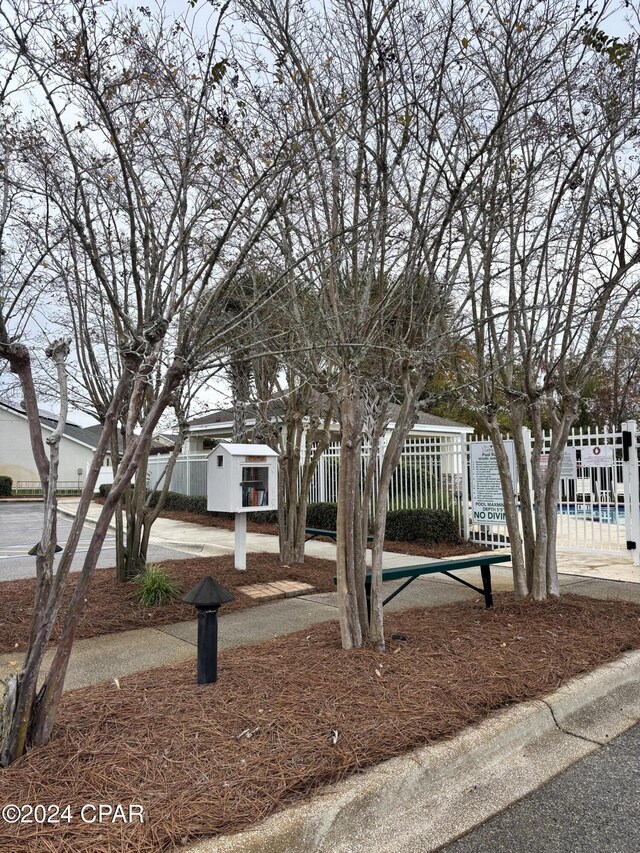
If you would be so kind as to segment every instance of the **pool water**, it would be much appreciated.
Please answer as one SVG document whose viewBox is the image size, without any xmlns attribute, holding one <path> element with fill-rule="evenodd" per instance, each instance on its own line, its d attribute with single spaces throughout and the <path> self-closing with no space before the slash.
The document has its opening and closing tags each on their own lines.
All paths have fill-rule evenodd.
<svg viewBox="0 0 640 853">
<path fill-rule="evenodd" d="M 615 524 L 624 522 L 624 505 L 607 505 L 589 504 L 585 505 L 577 504 L 566 504 L 560 503 L 558 507 L 559 514 L 592 521 Z"/>
</svg>

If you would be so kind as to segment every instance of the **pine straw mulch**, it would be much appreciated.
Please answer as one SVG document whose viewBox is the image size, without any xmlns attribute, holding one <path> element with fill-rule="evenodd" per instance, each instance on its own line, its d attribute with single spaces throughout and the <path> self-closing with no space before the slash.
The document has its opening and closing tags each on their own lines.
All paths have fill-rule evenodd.
<svg viewBox="0 0 640 853">
<path fill-rule="evenodd" d="M 307 797 L 320 787 L 376 763 L 453 734 L 499 707 L 548 694 L 569 678 L 615 658 L 623 651 L 640 646 L 640 605 L 570 596 L 544 603 L 520 602 L 505 594 L 489 612 L 476 601 L 388 614 L 386 633 L 404 632 L 407 642 L 389 640 L 389 653 L 341 651 L 336 623 L 327 623 L 255 646 L 222 652 L 217 685 L 196 686 L 194 661 L 122 678 L 120 688 L 108 683 L 65 693 L 53 740 L 0 773 L 0 802 L 70 804 L 76 818 L 69 824 L 16 827 L 0 823 L 0 849 L 20 853 L 67 850 L 76 853 L 150 853 L 203 836 L 240 831 L 286 805 Z M 143 804 L 144 824 L 83 824 L 77 816 L 83 803 Z"/>
<path fill-rule="evenodd" d="M 412 542 L 385 540 L 384 550 L 399 553 L 436 558 L 442 558 L 485 551 L 487 547 L 466 541 L 431 543 L 424 541 L 416 541 Z M 233 519 L 211 514 L 207 515 L 186 511 L 163 510 L 160 514 L 162 518 L 233 531 L 235 523 Z M 278 536 L 278 524 L 266 523 L 259 523 L 247 520 L 247 530 L 251 532 Z M 322 541 L 334 543 L 333 538 L 317 537 L 312 541 Z"/>
<path fill-rule="evenodd" d="M 280 563 L 278 555 L 266 553 L 248 553 L 247 558 L 247 570 L 241 573 L 233 568 L 233 555 L 162 562 L 184 594 L 208 574 L 235 593 L 235 600 L 224 606 L 224 613 L 245 609 L 261 603 L 238 591 L 239 586 L 281 579 L 289 579 L 311 584 L 318 593 L 334 590 L 335 561 L 307 557 L 304 564 L 284 566 Z M 169 604 L 153 607 L 143 607 L 136 599 L 136 586 L 116 581 L 114 568 L 96 570 L 91 584 L 87 603 L 76 633 L 77 639 L 146 627 L 151 627 L 195 618 L 194 607 L 180 603 L 180 596 Z M 0 582 L 0 651 L 22 651 L 26 649 L 34 600 L 35 578 Z M 61 610 L 63 615 L 77 580 L 76 574 L 71 574 Z M 53 632 L 52 643 L 58 640 L 60 629 L 60 619 Z"/>
</svg>

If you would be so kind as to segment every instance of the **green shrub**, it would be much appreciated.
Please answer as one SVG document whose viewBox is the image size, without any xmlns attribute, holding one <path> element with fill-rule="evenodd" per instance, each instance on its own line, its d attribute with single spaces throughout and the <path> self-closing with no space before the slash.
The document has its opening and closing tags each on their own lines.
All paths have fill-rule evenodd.
<svg viewBox="0 0 640 853">
<path fill-rule="evenodd" d="M 205 515 L 214 515 L 221 518 L 234 519 L 234 513 L 209 513 L 207 509 L 207 498 L 204 496 L 191 496 L 169 491 L 167 494 L 163 509 L 172 511 L 189 512 Z M 248 513 L 248 520 L 264 524 L 277 523 L 278 518 L 277 511 L 268 511 Z M 155 491 L 151 496 L 151 506 L 156 506 L 160 492 Z"/>
<path fill-rule="evenodd" d="M 248 513 L 248 520 L 260 524 L 278 524 L 278 514 L 277 510 L 267 510 L 265 511 Z"/>
<path fill-rule="evenodd" d="M 141 572 L 132 579 L 138 588 L 137 599 L 146 607 L 158 606 L 168 603 L 177 596 L 180 590 L 178 586 L 172 579 L 169 573 L 161 566 L 154 564 L 147 564 Z"/>
<path fill-rule="evenodd" d="M 4 497 L 7 496 L 11 496 L 13 483 L 12 478 L 8 476 L 0 476 L 0 496 Z"/>
<path fill-rule="evenodd" d="M 393 541 L 421 541 L 434 543 L 458 541 L 459 537 L 458 527 L 452 514 L 448 510 L 434 509 L 402 509 L 388 512 L 387 516 L 385 537 Z"/>
<path fill-rule="evenodd" d="M 306 526 L 312 528 L 328 530 L 336 530 L 337 520 L 337 504 L 326 502 L 308 503 L 306 519 Z"/>
<path fill-rule="evenodd" d="M 386 525 L 385 538 L 394 541 L 422 541 L 432 543 L 448 541 L 459 541 L 459 532 L 455 519 L 448 510 L 432 509 L 403 509 L 388 512 Z M 337 518 L 337 504 L 328 503 L 312 503 L 308 505 L 306 523 L 306 527 L 329 530 L 336 530 Z"/>
<path fill-rule="evenodd" d="M 187 512 L 192 512 L 202 514 L 207 514 L 207 498 L 204 496 L 191 496 L 169 491 L 166 497 L 163 509 L 174 511 Z M 156 506 L 160 493 L 156 491 L 151 496 L 150 506 Z"/>
<path fill-rule="evenodd" d="M 107 497 L 110 491 L 112 484 L 108 483 L 104 483 L 99 486 L 99 493 L 100 497 L 105 498 Z"/>
</svg>

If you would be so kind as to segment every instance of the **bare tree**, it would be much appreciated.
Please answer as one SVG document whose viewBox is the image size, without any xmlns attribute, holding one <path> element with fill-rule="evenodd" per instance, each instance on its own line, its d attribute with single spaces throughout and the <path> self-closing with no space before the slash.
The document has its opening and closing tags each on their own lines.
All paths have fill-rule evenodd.
<svg viewBox="0 0 640 853">
<path fill-rule="evenodd" d="M 638 43 L 623 44 L 603 32 L 596 17 L 579 18 L 570 30 L 572 37 L 561 43 L 561 62 L 548 69 L 556 88 L 552 94 L 540 92 L 495 140 L 489 154 L 492 164 L 487 179 L 478 186 L 473 208 L 461 216 L 462 229 L 469 242 L 468 263 L 476 377 L 469 386 L 480 407 L 478 414 L 494 445 L 501 478 L 517 593 L 540 599 L 559 594 L 556 560 L 557 506 L 561 463 L 569 432 L 577 416 L 580 397 L 621 322 L 637 314 L 639 289 L 638 194 L 640 174 L 633 155 L 637 146 L 636 59 Z M 513 484 L 498 418 L 500 411 L 508 412 L 513 429 L 519 485 Z M 534 433 L 532 458 L 521 431 L 528 424 Z M 495 91 L 511 93 L 511 80 L 503 76 Z M 550 445 L 545 445 L 544 424 L 551 425 Z M 528 69 L 529 59 L 515 59 Z"/>
<path fill-rule="evenodd" d="M 279 211 L 281 257 L 297 257 L 306 300 L 313 297 L 315 324 L 294 327 L 299 347 L 318 354 L 315 376 L 332 375 L 332 394 L 341 431 L 337 543 L 338 602 L 343 644 L 347 648 L 369 642 L 383 648 L 381 568 L 389 484 L 427 383 L 458 336 L 458 328 L 467 308 L 464 282 L 475 220 L 483 216 L 477 197 L 491 171 L 491 154 L 519 113 L 556 92 L 572 69 L 562 67 L 569 45 L 583 43 L 574 6 L 542 4 L 531 10 L 514 1 L 482 5 L 429 2 L 357 2 L 318 10 L 281 0 L 258 4 L 248 1 L 242 4 L 271 51 L 274 75 L 281 92 L 282 128 L 304 127 L 294 153 L 301 166 L 294 199 Z M 367 613 L 364 593 L 366 538 L 370 521 L 373 535 L 371 614 Z M 392 404 L 400 408 L 391 424 Z M 362 464 L 363 443 L 368 451 Z"/>
<path fill-rule="evenodd" d="M 278 518 L 280 558 L 284 564 L 303 563 L 306 537 L 306 519 L 310 487 L 322 455 L 331 441 L 332 399 L 326 394 L 318 393 L 316 386 L 308 381 L 312 366 L 301 364 L 293 350 L 287 350 L 280 359 L 272 354 L 259 356 L 254 359 L 255 391 L 257 414 L 256 431 L 279 455 L 279 477 Z"/>
<path fill-rule="evenodd" d="M 104 9 L 100 2 L 64 5 L 18 2 L 0 8 L 4 57 L 18 65 L 33 94 L 31 114 L 21 128 L 13 181 L 28 191 L 34 210 L 46 224 L 48 258 L 65 252 L 71 243 L 87 276 L 86 287 L 103 294 L 115 331 L 119 360 L 99 442 L 67 541 L 55 567 L 56 454 L 54 442 L 46 455 L 40 428 L 29 343 L 31 331 L 15 308 L 26 298 L 42 299 L 42 290 L 27 298 L 21 276 L 5 284 L 0 315 L 0 354 L 20 379 L 35 460 L 46 497 L 44 530 L 36 554 L 37 590 L 29 645 L 21 671 L 6 684 L 0 735 L 0 764 L 8 765 L 32 745 L 47 742 L 53 729 L 73 641 L 99 554 L 113 514 L 141 463 L 163 411 L 174 402 L 183 379 L 199 366 L 202 354 L 216 350 L 208 328 L 208 318 L 234 285 L 236 274 L 280 203 L 285 186 L 277 157 L 264 164 L 253 149 L 262 147 L 256 117 L 228 74 L 232 62 L 218 39 L 224 7 L 211 23 L 211 38 L 194 40 L 184 19 L 167 21 L 161 12 Z M 66 612 L 60 613 L 69 572 L 104 455 L 110 450 L 118 422 L 124 425 L 124 442 L 112 488 L 102 507 Z M 67 341 L 51 343 L 48 352 L 58 374 L 61 404 L 57 438 L 65 422 Z M 62 632 L 49 671 L 41 674 L 42 661 L 57 617 L 62 619 Z M 151 401 L 147 393 L 155 375 L 160 377 Z M 42 274 L 43 265 L 30 254 L 31 267 Z M 272 187 L 266 202 L 265 183 Z"/>
</svg>

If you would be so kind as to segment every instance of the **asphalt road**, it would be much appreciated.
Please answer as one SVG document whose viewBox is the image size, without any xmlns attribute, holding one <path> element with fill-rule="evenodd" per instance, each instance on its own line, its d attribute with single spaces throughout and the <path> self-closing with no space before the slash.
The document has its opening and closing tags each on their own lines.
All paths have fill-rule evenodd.
<svg viewBox="0 0 640 853">
<path fill-rule="evenodd" d="M 40 538 L 43 520 L 43 503 L 0 503 L 0 581 L 31 577 L 35 577 L 35 558 L 28 556 L 28 551 Z M 169 559 L 179 559 L 194 556 L 180 551 L 151 545 L 149 551 L 149 561 L 153 562 Z M 85 525 L 72 566 L 72 571 L 80 571 L 93 529 L 92 525 Z M 109 567 L 115 565 L 115 543 L 114 536 L 110 534 L 106 539 L 98 561 L 98 567 Z M 58 539 L 61 546 L 65 544 L 71 525 L 71 519 L 58 515 Z"/>
<path fill-rule="evenodd" d="M 584 758 L 544 786 L 457 841 L 440 849 L 440 853 L 638 853 L 640 849 L 640 725 L 636 725 L 604 747 Z"/>
</svg>

